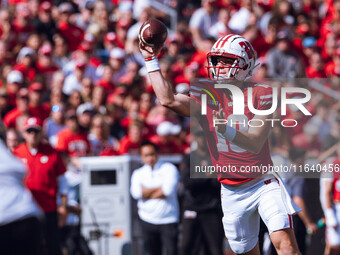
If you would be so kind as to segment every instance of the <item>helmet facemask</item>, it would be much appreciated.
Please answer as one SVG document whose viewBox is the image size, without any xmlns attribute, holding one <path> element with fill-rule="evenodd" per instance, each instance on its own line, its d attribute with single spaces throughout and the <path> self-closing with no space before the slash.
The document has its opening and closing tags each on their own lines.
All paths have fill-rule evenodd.
<svg viewBox="0 0 340 255">
<path fill-rule="evenodd" d="M 247 69 L 247 65 L 246 65 L 244 60 L 241 58 L 231 54 L 219 54 L 209 53 L 207 57 L 209 65 L 207 66 L 209 77 L 210 78 L 214 80 L 230 80 L 239 78 L 237 76 L 240 71 L 240 70 L 244 70 Z M 220 62 L 219 58 L 221 58 L 222 62 L 226 63 L 221 65 L 217 66 L 219 61 Z M 221 74 L 221 70 L 223 70 L 224 69 L 228 69 L 226 73 Z"/>
</svg>

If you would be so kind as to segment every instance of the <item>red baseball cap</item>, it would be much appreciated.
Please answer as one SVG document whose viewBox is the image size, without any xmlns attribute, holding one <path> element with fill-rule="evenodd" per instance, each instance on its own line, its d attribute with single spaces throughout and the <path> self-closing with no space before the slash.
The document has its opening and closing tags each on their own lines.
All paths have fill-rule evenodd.
<svg viewBox="0 0 340 255">
<path fill-rule="evenodd" d="M 40 131 L 42 128 L 42 121 L 38 118 L 34 117 L 30 117 L 25 121 L 24 126 L 25 131 L 27 131 L 29 129 L 35 129 Z"/>
<path fill-rule="evenodd" d="M 33 82 L 35 83 L 31 83 L 29 86 L 29 90 L 32 91 L 42 91 L 44 88 L 43 84 L 38 82 Z"/>
<path fill-rule="evenodd" d="M 87 43 L 83 43 L 79 45 L 77 49 L 78 50 L 84 52 L 88 52 L 92 50 L 91 46 Z"/>
<path fill-rule="evenodd" d="M 130 27 L 130 22 L 128 20 L 124 19 L 121 19 L 116 23 L 116 27 L 125 28 L 125 29 Z"/>
<path fill-rule="evenodd" d="M 41 12 L 42 11 L 51 11 L 52 7 L 51 3 L 46 1 L 45 1 L 41 3 L 39 8 Z"/>
<path fill-rule="evenodd" d="M 112 42 L 110 43 L 116 42 L 117 38 L 116 34 L 113 32 L 108 32 L 105 36 L 105 41 Z"/>
</svg>

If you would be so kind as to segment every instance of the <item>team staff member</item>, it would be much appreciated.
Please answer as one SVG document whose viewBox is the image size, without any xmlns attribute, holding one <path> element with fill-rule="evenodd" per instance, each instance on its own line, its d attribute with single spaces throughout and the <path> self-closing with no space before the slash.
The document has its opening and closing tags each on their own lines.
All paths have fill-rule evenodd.
<svg viewBox="0 0 340 255">
<path fill-rule="evenodd" d="M 157 58 L 160 48 L 153 48 L 145 45 L 140 40 L 140 49 L 146 61 L 146 68 L 149 73 L 152 86 L 159 101 L 163 106 L 167 107 L 184 116 L 188 117 L 191 113 L 198 117 L 208 142 L 212 165 L 232 166 L 239 170 L 243 166 L 249 166 L 272 165 L 268 141 L 270 126 L 266 119 L 272 117 L 252 113 L 246 100 L 244 107 L 244 114 L 239 116 L 234 115 L 232 105 L 237 96 L 233 97 L 227 90 L 218 90 L 220 103 L 207 106 L 206 116 L 201 115 L 200 95 L 204 91 L 192 87 L 192 97 L 182 94 L 174 94 L 171 84 L 166 81 L 161 73 Z M 221 198 L 223 213 L 223 223 L 226 237 L 234 253 L 239 254 L 256 255 L 260 254 L 258 239 L 260 220 L 260 216 L 269 230 L 271 239 L 278 253 L 288 255 L 300 255 L 292 226 L 292 215 L 300 210 L 291 200 L 281 181 L 276 180 L 273 175 L 262 175 L 262 173 L 249 175 L 238 171 L 234 176 L 218 174 L 218 179 L 221 184 Z M 238 35 L 227 35 L 217 40 L 208 54 L 208 69 L 211 80 L 204 85 L 207 89 L 217 80 L 224 80 L 235 86 L 242 91 L 238 96 L 248 100 L 248 90 L 252 89 L 252 102 L 256 102 L 254 108 L 258 110 L 269 110 L 272 103 L 272 91 L 269 86 L 244 81 L 252 76 L 252 72 L 256 65 L 256 54 L 249 41 Z M 260 127 L 251 126 L 238 130 L 234 127 L 224 124 L 214 125 L 214 119 L 227 119 L 235 122 L 244 120 L 246 124 L 248 120 L 257 119 L 267 123 Z"/>
<path fill-rule="evenodd" d="M 62 159 L 58 152 L 54 149 L 46 142 L 43 139 L 41 120 L 35 117 L 31 117 L 26 120 L 24 127 L 25 131 L 23 135 L 26 142 L 14 149 L 14 154 L 20 158 L 28 167 L 28 174 L 26 180 L 26 186 L 32 193 L 39 206 L 41 207 L 44 213 L 45 219 L 44 234 L 48 255 L 61 255 L 60 247 L 58 223 L 58 212 L 61 219 L 66 217 L 66 208 L 67 196 L 62 194 L 68 193 L 65 189 L 63 175 L 66 169 Z M 57 209 L 57 193 L 62 193 L 61 198 L 62 202 L 60 207 Z M 61 184 L 59 189 L 58 181 Z"/>
<path fill-rule="evenodd" d="M 176 192 L 176 189 L 179 178 L 178 170 L 173 164 L 158 161 L 158 157 L 157 153 L 158 149 L 156 145 L 150 142 L 143 142 L 140 148 L 140 154 L 144 165 L 140 168 L 134 171 L 131 178 L 131 186 L 130 190 L 132 197 L 138 201 L 138 214 L 141 221 L 141 225 L 144 236 L 145 246 L 146 251 L 151 255 L 160 255 L 164 246 L 167 255 L 177 255 L 177 224 L 179 216 L 179 210 Z"/>
</svg>

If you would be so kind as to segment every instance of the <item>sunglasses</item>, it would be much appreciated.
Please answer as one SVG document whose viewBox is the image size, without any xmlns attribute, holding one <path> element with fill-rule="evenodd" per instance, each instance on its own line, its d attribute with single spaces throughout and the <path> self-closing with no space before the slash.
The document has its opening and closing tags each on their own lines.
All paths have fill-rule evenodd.
<svg viewBox="0 0 340 255">
<path fill-rule="evenodd" d="M 33 133 L 37 134 L 40 133 L 40 130 L 32 128 L 30 128 L 25 131 L 28 133 Z"/>
</svg>

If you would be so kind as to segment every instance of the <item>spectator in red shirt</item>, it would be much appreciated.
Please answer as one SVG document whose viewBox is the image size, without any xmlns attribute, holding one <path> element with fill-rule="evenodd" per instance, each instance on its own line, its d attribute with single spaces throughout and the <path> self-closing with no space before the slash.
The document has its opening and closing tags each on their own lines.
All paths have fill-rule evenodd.
<svg viewBox="0 0 340 255">
<path fill-rule="evenodd" d="M 176 114 L 171 110 L 167 108 L 160 105 L 155 105 L 157 106 L 153 107 L 148 115 L 146 122 L 148 125 L 149 126 L 155 130 L 159 124 L 165 121 L 169 121 L 169 122 L 177 124 L 178 122 L 178 120 Z"/>
<path fill-rule="evenodd" d="M 103 72 L 102 76 L 96 83 L 96 85 L 98 85 L 104 88 L 107 94 L 109 94 L 114 90 L 115 86 L 115 85 L 112 80 L 113 80 L 113 70 L 111 66 L 107 64 L 106 64 L 102 66 L 103 70 Z"/>
<path fill-rule="evenodd" d="M 37 74 L 43 76 L 44 80 L 47 84 L 50 84 L 52 80 L 53 73 L 57 71 L 59 69 L 54 63 L 52 57 L 53 47 L 49 44 L 43 44 L 40 48 L 38 53 L 38 59 L 36 63 L 36 66 Z"/>
<path fill-rule="evenodd" d="M 179 134 L 181 131 L 181 126 L 179 125 L 175 125 L 170 122 L 166 121 L 164 121 L 158 126 L 156 130 L 157 134 L 151 137 L 150 140 L 152 143 L 156 144 L 159 149 L 158 153 L 161 154 L 172 154 L 179 153 L 181 152 L 180 148 L 176 142 L 175 141 L 174 136 Z"/>
<path fill-rule="evenodd" d="M 58 29 L 60 33 L 66 40 L 68 42 L 69 50 L 72 51 L 76 50 L 79 45 L 83 39 L 84 35 L 84 31 L 80 28 L 70 23 L 70 17 L 74 10 L 72 5 L 68 2 L 65 2 L 59 5 L 59 22 L 57 26 Z"/>
<path fill-rule="evenodd" d="M 140 103 L 140 114 L 139 114 L 142 121 L 146 121 L 145 120 L 150 111 L 152 106 L 153 106 L 153 96 L 149 93 L 145 92 L 141 94 L 140 100 L 139 105 Z"/>
<path fill-rule="evenodd" d="M 26 80 L 30 82 L 34 80 L 35 79 L 36 71 L 35 66 L 34 68 L 35 53 L 33 49 L 29 47 L 23 47 L 20 51 L 17 57 L 17 64 L 13 67 L 13 71 L 14 70 L 20 71 L 23 76 Z"/>
<path fill-rule="evenodd" d="M 23 3 L 21 4 L 16 5 L 16 14 L 12 24 L 11 33 L 14 35 L 10 38 L 12 39 L 10 45 L 12 49 L 16 46 L 21 46 L 25 45 L 27 40 L 29 36 L 34 30 L 34 28 L 31 23 L 30 18 L 30 11 L 27 4 Z"/>
<path fill-rule="evenodd" d="M 326 75 L 324 67 L 324 62 L 322 58 L 320 53 L 316 52 L 315 52 L 310 56 L 309 60 L 310 64 L 306 69 L 306 74 L 307 78 L 326 78 Z"/>
<path fill-rule="evenodd" d="M 62 130 L 58 133 L 58 139 L 55 149 L 62 152 L 67 161 L 70 160 L 71 165 L 72 165 L 78 169 L 82 168 L 81 167 L 76 157 L 80 157 L 88 155 L 90 151 L 90 144 L 87 137 L 88 136 L 87 132 L 81 130 L 77 120 L 77 116 L 75 111 L 72 109 L 66 112 L 65 116 L 65 120 L 66 128 Z"/>
<path fill-rule="evenodd" d="M 140 115 L 140 105 L 139 101 L 135 100 L 133 100 L 129 105 L 129 106 L 126 117 L 120 121 L 120 125 L 127 131 L 131 123 L 132 123 L 137 120 L 141 120 Z"/>
<path fill-rule="evenodd" d="M 190 84 L 191 79 L 197 78 L 198 76 L 199 64 L 195 62 L 191 62 L 188 66 L 185 67 L 184 72 L 182 75 L 176 77 L 174 81 L 176 85 L 180 83 L 185 83 Z"/>
<path fill-rule="evenodd" d="M 50 112 L 50 107 L 48 103 L 42 103 L 42 95 L 44 91 L 44 87 L 42 83 L 36 82 L 33 83 L 29 85 L 29 112 L 31 116 L 36 117 L 43 121 L 49 116 Z"/>
<path fill-rule="evenodd" d="M 25 142 L 14 150 L 14 154 L 21 159 L 28 167 L 28 174 L 26 180 L 26 186 L 31 191 L 33 196 L 43 211 L 45 216 L 45 227 L 44 235 L 48 254 L 57 255 L 61 255 L 58 222 L 58 214 L 61 216 L 66 217 L 67 190 L 65 188 L 65 180 L 63 174 L 65 173 L 66 169 L 60 154 L 52 148 L 49 144 L 44 142 L 42 132 L 41 120 L 34 117 L 32 117 L 27 119 L 24 126 L 25 130 L 24 134 Z M 61 206 L 57 208 L 57 197 L 58 191 L 61 195 Z"/>
<path fill-rule="evenodd" d="M 104 47 L 107 52 L 109 52 L 106 54 L 110 54 L 109 53 L 113 48 L 117 47 L 117 37 L 115 32 L 109 32 L 105 35 L 104 40 Z"/>
<path fill-rule="evenodd" d="M 120 144 L 119 151 L 118 149 L 118 154 L 128 154 L 126 153 L 133 154 L 138 154 L 139 148 L 142 141 L 142 133 L 143 125 L 140 121 L 135 121 L 130 124 L 130 125 L 128 129 L 128 134 L 121 139 Z"/>
<path fill-rule="evenodd" d="M 322 46 L 322 56 L 324 60 L 326 63 L 332 60 L 332 56 L 334 55 L 336 49 L 337 37 L 334 33 L 328 33 L 325 40 L 320 46 L 321 48 Z"/>
<path fill-rule="evenodd" d="M 120 19 L 116 24 L 116 28 L 117 42 L 117 46 L 120 48 L 124 49 L 126 43 L 128 30 L 130 26 L 130 22 L 128 20 L 124 19 Z"/>
<path fill-rule="evenodd" d="M 19 116 L 28 115 L 29 115 L 28 96 L 29 93 L 27 88 L 21 88 L 17 94 L 16 97 L 16 107 L 7 113 L 4 118 L 3 121 L 7 128 L 16 128 L 16 122 Z"/>
<path fill-rule="evenodd" d="M 131 61 L 126 64 L 125 73 L 119 80 L 119 83 L 125 84 L 130 86 L 131 84 L 132 86 L 135 79 L 136 81 L 139 76 L 139 73 L 140 67 L 138 63 L 134 61 Z"/>
<path fill-rule="evenodd" d="M 15 70 L 10 72 L 9 72 L 7 76 L 7 81 L 6 88 L 8 95 L 9 99 L 9 103 L 11 107 L 15 107 L 16 105 L 16 100 L 15 102 L 16 97 L 16 93 L 17 94 L 19 90 L 23 85 L 24 79 L 23 81 L 23 76 L 21 73 L 21 72 Z"/>
<path fill-rule="evenodd" d="M 338 47 L 335 51 L 332 57 L 332 61 L 328 62 L 326 65 L 325 70 L 327 77 L 331 77 L 338 76 L 340 75 L 340 47 Z"/>
</svg>

